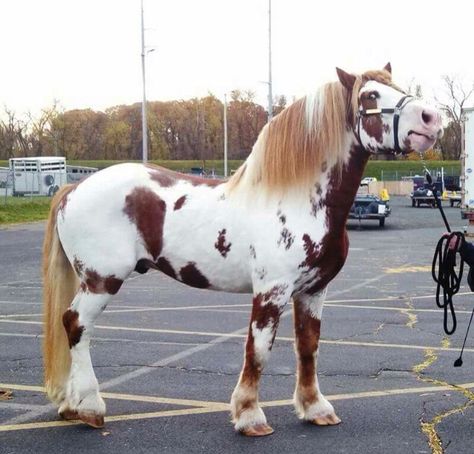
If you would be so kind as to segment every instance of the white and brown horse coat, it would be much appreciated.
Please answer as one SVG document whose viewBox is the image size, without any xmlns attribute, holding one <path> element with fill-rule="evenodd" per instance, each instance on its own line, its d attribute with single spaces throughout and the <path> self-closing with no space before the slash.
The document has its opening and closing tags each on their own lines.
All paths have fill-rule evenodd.
<svg viewBox="0 0 474 454">
<path fill-rule="evenodd" d="M 263 435 L 273 432 L 258 404 L 258 383 L 273 344 L 280 316 L 289 300 L 294 301 L 295 341 L 298 364 L 295 404 L 299 417 L 317 424 L 337 424 L 339 420 L 332 406 L 320 392 L 315 374 L 322 308 L 328 283 L 338 274 L 346 259 L 349 246 L 345 223 L 370 153 L 394 147 L 390 119 L 375 117 L 363 118 L 358 138 L 354 133 L 359 107 L 372 108 L 382 102 L 393 106 L 402 94 L 391 83 L 390 73 L 384 69 L 358 77 L 339 71 L 340 82 L 328 84 L 317 93 L 294 103 L 264 128 L 250 156 L 236 174 L 227 182 L 191 177 L 149 165 L 121 164 L 106 169 L 73 186 L 62 189 L 53 202 L 44 249 L 45 302 L 46 306 L 45 375 L 49 396 L 60 405 L 60 414 L 66 418 L 80 418 L 92 426 L 102 426 L 105 406 L 100 396 L 89 353 L 89 344 L 95 320 L 132 271 L 145 272 L 150 268 L 157 269 L 171 277 L 193 287 L 234 292 L 253 292 L 253 304 L 242 372 L 232 398 L 232 414 L 236 429 L 248 435 Z M 429 108 L 417 101 L 401 116 L 399 137 L 406 148 L 415 131 L 417 142 L 432 143 L 440 128 L 438 114 L 430 109 L 431 124 L 422 121 L 421 114 Z"/>
</svg>

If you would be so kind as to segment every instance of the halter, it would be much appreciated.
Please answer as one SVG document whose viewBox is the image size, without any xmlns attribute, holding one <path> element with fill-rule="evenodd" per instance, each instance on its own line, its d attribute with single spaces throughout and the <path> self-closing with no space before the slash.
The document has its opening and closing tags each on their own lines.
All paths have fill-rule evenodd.
<svg viewBox="0 0 474 454">
<path fill-rule="evenodd" d="M 400 114 L 404 107 L 410 102 L 414 100 L 414 97 L 411 95 L 404 95 L 398 102 L 394 108 L 385 108 L 367 109 L 359 108 L 357 119 L 357 137 L 360 144 L 363 145 L 360 136 L 360 125 L 362 117 L 373 115 L 386 114 L 393 114 L 394 150 L 401 153 L 402 151 L 399 145 L 398 134 L 398 129 Z M 408 99 L 407 103 L 404 101 Z"/>
</svg>

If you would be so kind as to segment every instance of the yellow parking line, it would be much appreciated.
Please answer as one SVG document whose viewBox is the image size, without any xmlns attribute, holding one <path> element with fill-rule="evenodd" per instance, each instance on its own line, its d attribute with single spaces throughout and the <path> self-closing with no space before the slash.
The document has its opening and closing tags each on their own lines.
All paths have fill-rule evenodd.
<svg viewBox="0 0 474 454">
<path fill-rule="evenodd" d="M 452 386 L 429 386 L 427 387 L 419 387 L 411 388 L 393 389 L 372 391 L 351 393 L 339 394 L 326 396 L 327 400 L 334 401 L 364 398 L 379 397 L 383 397 L 397 395 L 414 394 L 421 393 L 438 392 L 452 390 Z M 273 401 L 265 402 L 260 403 L 262 407 L 270 407 L 291 405 L 294 402 L 291 400 L 277 400 Z M 457 386 L 467 389 L 474 388 L 474 382 L 467 383 Z"/>
<path fill-rule="evenodd" d="M 393 274 L 410 273 L 425 272 L 429 272 L 433 269 L 431 265 L 425 265 L 423 266 L 403 266 L 391 268 L 384 268 L 384 272 L 387 274 Z"/>
<path fill-rule="evenodd" d="M 18 317 L 27 317 L 40 316 L 44 315 L 41 313 L 36 313 L 32 314 L 16 314 L 0 315 L 0 319 L 4 319 Z"/>
<path fill-rule="evenodd" d="M 413 309 L 405 307 L 381 306 L 357 305 L 347 304 L 329 303 L 325 308 L 331 307 L 355 309 L 369 309 L 378 310 L 397 311 L 401 312 L 402 311 L 418 312 L 437 313 L 441 314 L 443 310 L 437 309 Z M 460 310 L 456 310 L 456 314 L 461 313 L 470 314 L 471 311 Z"/>
<path fill-rule="evenodd" d="M 117 326 L 112 326 L 98 325 L 94 328 L 99 329 L 117 331 L 126 331 L 152 333 L 173 334 L 194 336 L 215 337 L 242 338 L 246 338 L 247 334 L 211 332 L 176 330 L 152 328 L 144 328 Z M 420 350 L 431 349 L 435 351 L 459 351 L 455 348 L 434 346 L 404 344 L 365 342 L 337 340 L 320 340 L 320 343 L 330 345 L 339 345 L 364 347 L 383 348 L 390 348 L 411 349 Z M 42 322 L 11 320 L 0 319 L 0 323 L 36 324 L 41 326 Z M 277 336 L 277 340 L 285 342 L 293 342 L 295 338 Z M 474 352 L 474 348 L 465 348 L 463 352 Z"/>
<path fill-rule="evenodd" d="M 201 408 L 196 408 L 142 413 L 128 414 L 110 416 L 105 418 L 105 423 L 151 419 L 165 417 L 186 416 L 196 414 L 206 414 L 210 413 L 228 411 L 230 407 L 228 404 L 219 403 L 218 405 Z M 325 396 L 332 401 L 368 398 L 394 396 L 410 394 L 430 393 L 446 391 L 453 388 L 450 386 L 430 386 L 426 387 L 422 387 L 395 389 L 381 390 L 331 395 Z M 37 429 L 69 426 L 83 424 L 81 421 L 49 421 L 45 422 L 24 423 L 0 426 L 0 432 Z M 261 403 L 261 407 L 268 407 L 287 406 L 292 404 L 292 400 L 277 400 Z M 458 386 L 468 389 L 474 387 L 474 383 L 465 383 Z"/>
<path fill-rule="evenodd" d="M 177 399 L 173 398 L 161 397 L 142 395 L 120 394 L 116 393 L 110 393 L 105 392 L 101 393 L 102 398 L 121 400 L 143 402 L 170 404 L 188 406 L 197 407 L 216 408 L 220 406 L 226 407 L 223 409 L 227 409 L 228 405 L 227 403 L 220 402 L 204 401 L 184 399 Z"/>
<path fill-rule="evenodd" d="M 121 393 L 101 392 L 101 396 L 106 399 L 134 401 L 139 402 L 160 403 L 165 404 L 189 406 L 195 407 L 216 408 L 222 405 L 226 410 L 229 404 L 222 402 L 203 401 L 186 399 L 181 399 L 162 397 L 143 395 L 125 394 Z M 41 386 L 0 383 L 0 388 L 22 391 L 45 392 L 45 388 Z"/>
<path fill-rule="evenodd" d="M 333 345 L 362 346 L 361 347 L 388 348 L 394 348 L 407 349 L 422 350 L 431 349 L 435 351 L 453 351 L 458 352 L 459 349 L 455 348 L 434 346 L 413 345 L 403 344 L 380 343 L 374 342 L 362 342 L 354 341 L 332 340 L 320 340 L 320 343 L 324 344 Z M 474 352 L 474 348 L 465 348 L 463 352 Z M 283 338 L 283 340 L 290 340 L 290 338 Z"/>
<path fill-rule="evenodd" d="M 128 421 L 148 419 L 164 417 L 172 417 L 177 416 L 198 414 L 227 411 L 229 409 L 225 409 L 220 406 L 216 406 L 215 408 L 210 407 L 204 408 L 196 408 L 176 410 L 170 410 L 145 413 L 128 414 L 105 417 L 105 423 L 109 423 L 121 421 Z M 36 422 L 30 423 L 26 423 L 7 425 L 0 425 L 0 432 L 49 428 L 81 425 L 85 424 L 81 421 L 67 421 L 62 420 L 58 421 Z"/>
</svg>

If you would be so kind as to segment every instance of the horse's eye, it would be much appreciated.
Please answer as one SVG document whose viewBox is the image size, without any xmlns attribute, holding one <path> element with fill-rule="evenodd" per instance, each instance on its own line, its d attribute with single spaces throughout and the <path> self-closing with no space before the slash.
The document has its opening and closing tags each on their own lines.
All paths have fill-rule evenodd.
<svg viewBox="0 0 474 454">
<path fill-rule="evenodd" d="M 373 100 L 377 100 L 375 99 L 379 98 L 379 93 L 377 92 L 372 92 L 371 94 L 370 92 L 369 99 Z"/>
</svg>

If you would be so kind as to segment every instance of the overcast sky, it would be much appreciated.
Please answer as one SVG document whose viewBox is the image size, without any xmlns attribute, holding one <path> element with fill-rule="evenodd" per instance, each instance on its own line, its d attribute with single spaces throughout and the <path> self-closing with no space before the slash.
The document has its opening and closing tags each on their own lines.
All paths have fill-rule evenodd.
<svg viewBox="0 0 474 454">
<path fill-rule="evenodd" d="M 335 65 L 354 72 L 381 67 L 391 60 L 395 82 L 406 86 L 414 77 L 423 87 L 426 95 L 432 96 L 433 90 L 441 91 L 440 78 L 442 74 L 458 74 L 468 81 L 474 81 L 472 16 L 464 2 L 453 0 L 449 2 L 361 0 L 273 0 L 273 93 L 286 95 L 290 100 L 315 90 L 321 83 L 335 79 Z M 20 114 L 28 111 L 37 112 L 57 99 L 65 109 L 90 107 L 96 109 L 141 101 L 140 30 L 140 0 L 0 0 L 0 39 L 1 47 L 0 102 Z M 261 81 L 268 80 L 267 53 L 268 0 L 144 0 L 147 44 L 156 50 L 147 56 L 147 94 L 149 100 L 183 99 L 206 95 L 209 91 L 222 99 L 225 92 L 237 88 L 255 90 L 259 102 L 265 103 L 266 87 Z"/>
</svg>

